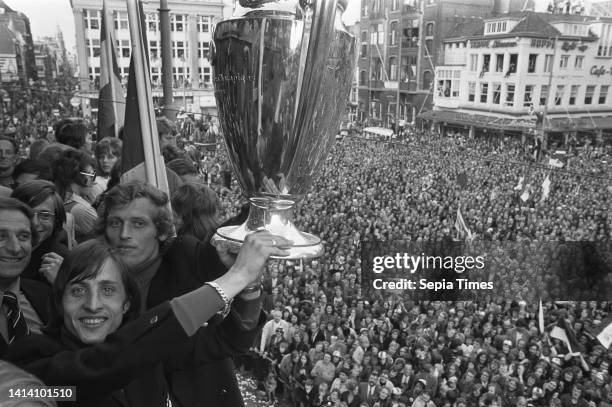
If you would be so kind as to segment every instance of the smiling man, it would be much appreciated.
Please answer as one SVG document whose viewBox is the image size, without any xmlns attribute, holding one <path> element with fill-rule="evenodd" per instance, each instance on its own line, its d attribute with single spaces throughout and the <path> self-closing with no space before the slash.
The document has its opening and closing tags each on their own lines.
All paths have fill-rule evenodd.
<svg viewBox="0 0 612 407">
<path fill-rule="evenodd" d="M 30 208 L 18 200 L 11 198 L 0 198 L 0 297 L 1 301 L 0 310 L 0 358 L 4 352 L 8 344 L 18 337 L 26 335 L 30 332 L 40 332 L 40 328 L 48 321 L 48 315 L 46 311 L 46 302 L 50 294 L 50 289 L 44 284 L 34 281 L 21 278 L 21 274 L 28 264 L 30 260 L 32 249 L 32 243 L 36 238 L 36 232 L 32 224 L 33 213 Z"/>
<path fill-rule="evenodd" d="M 163 302 L 191 291 L 224 274 L 229 265 L 227 256 L 223 255 L 223 261 L 209 242 L 201 242 L 191 237 L 171 238 L 172 226 L 172 215 L 168 208 L 168 198 L 166 194 L 149 185 L 137 181 L 116 186 L 105 195 L 98 231 L 119 254 L 129 268 L 139 287 L 142 299 L 141 310 L 147 310 Z M 234 365 L 229 357 L 216 362 L 174 373 L 167 379 L 181 406 L 241 406 L 243 403 L 234 372 Z M 224 353 L 234 355 L 247 352 L 265 321 L 265 316 L 261 309 L 261 291 L 259 285 L 247 289 L 235 298 L 231 306 L 226 309 L 226 316 L 220 323 L 209 323 L 207 329 L 225 345 Z"/>
</svg>

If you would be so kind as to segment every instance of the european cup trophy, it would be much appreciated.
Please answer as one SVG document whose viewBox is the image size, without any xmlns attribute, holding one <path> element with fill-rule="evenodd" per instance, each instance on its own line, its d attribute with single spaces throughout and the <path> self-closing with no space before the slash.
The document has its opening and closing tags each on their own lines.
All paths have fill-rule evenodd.
<svg viewBox="0 0 612 407">
<path fill-rule="evenodd" d="M 347 0 L 240 0 L 245 10 L 244 15 L 217 23 L 212 51 L 213 78 L 220 123 L 230 160 L 239 183 L 250 200 L 250 214 L 244 225 L 219 228 L 213 239 L 213 244 L 221 240 L 239 248 L 247 234 L 264 229 L 294 241 L 288 259 L 321 257 L 323 250 L 320 238 L 298 230 L 293 223 L 293 207 L 308 190 L 322 166 L 338 131 L 342 115 L 346 108 L 355 65 L 356 41 L 342 23 L 341 16 L 347 4 Z"/>
</svg>

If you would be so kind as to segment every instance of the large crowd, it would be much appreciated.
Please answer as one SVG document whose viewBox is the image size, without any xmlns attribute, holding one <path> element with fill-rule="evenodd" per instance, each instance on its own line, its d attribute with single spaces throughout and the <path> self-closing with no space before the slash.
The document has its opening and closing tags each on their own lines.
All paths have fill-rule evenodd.
<svg viewBox="0 0 612 407">
<path fill-rule="evenodd" d="M 489 244 L 493 253 L 507 241 L 521 244 L 590 241 L 608 244 L 612 235 L 612 149 L 609 143 L 584 143 L 568 146 L 562 169 L 548 166 L 546 153 L 535 162 L 529 141 L 512 138 L 467 138 L 457 134 L 412 130 L 396 142 L 374 141 L 355 136 L 336 142 L 310 192 L 295 208 L 297 227 L 321 237 L 326 251 L 322 258 L 302 261 L 269 261 L 263 280 L 263 306 L 269 316 L 250 351 L 235 358 L 236 363 L 254 375 L 268 404 L 299 406 L 370 407 L 573 406 L 612 407 L 611 352 L 596 339 L 597 333 L 609 323 L 610 304 L 605 301 L 545 301 L 543 306 L 544 332 L 539 325 L 539 306 L 530 294 L 529 280 L 520 273 L 534 275 L 539 269 L 525 257 L 499 252 L 493 272 L 507 283 L 508 296 L 476 301 L 415 301 L 397 294 L 373 295 L 363 284 L 361 248 L 364 240 L 407 241 L 465 240 L 467 231 L 456 227 L 457 213 L 462 213 L 472 244 Z M 61 101 L 61 118 L 74 114 L 67 101 L 15 93 L 11 106 L 4 105 L 0 142 L 0 193 L 20 200 L 33 207 L 41 226 L 32 257 L 22 276 L 52 285 L 65 257 L 98 232 L 114 187 L 120 183 L 121 140 L 104 138 L 93 145 L 95 124 L 79 119 L 62 120 L 53 112 Z M 161 145 L 167 169 L 176 231 L 206 243 L 220 224 L 244 219 L 247 202 L 231 173 L 231 168 L 211 118 L 185 117 L 176 123 L 158 118 Z M 561 325 L 575 342 L 561 340 L 550 330 Z M 612 267 L 609 251 L 601 254 L 603 266 Z M 42 189 L 50 192 L 42 198 L 37 193 Z"/>
</svg>

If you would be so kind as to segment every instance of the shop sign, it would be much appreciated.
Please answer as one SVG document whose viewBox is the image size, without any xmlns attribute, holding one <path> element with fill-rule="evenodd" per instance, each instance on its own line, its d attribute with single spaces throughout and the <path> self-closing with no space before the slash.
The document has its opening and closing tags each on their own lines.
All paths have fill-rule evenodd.
<svg viewBox="0 0 612 407">
<path fill-rule="evenodd" d="M 612 67 L 611 67 L 607 69 L 603 66 L 599 67 L 595 65 L 590 70 L 590 74 L 598 77 L 598 78 L 603 75 L 609 74 L 612 75 Z"/>
</svg>

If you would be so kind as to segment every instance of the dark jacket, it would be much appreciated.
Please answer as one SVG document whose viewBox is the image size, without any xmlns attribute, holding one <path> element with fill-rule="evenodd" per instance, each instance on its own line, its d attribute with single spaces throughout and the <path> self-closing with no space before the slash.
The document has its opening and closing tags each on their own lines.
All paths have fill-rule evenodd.
<svg viewBox="0 0 612 407">
<path fill-rule="evenodd" d="M 152 280 L 146 304 L 148 308 L 189 292 L 224 274 L 226 270 L 213 247 L 209 244 L 204 244 L 192 237 L 178 237 L 165 252 L 159 268 Z M 236 378 L 234 363 L 227 357 L 222 360 L 190 369 L 172 372 L 168 378 L 172 393 L 177 399 L 179 407 L 225 407 L 244 406 Z M 247 352 L 253 344 L 266 319 L 262 311 L 257 328 L 247 331 L 243 330 L 239 323 L 231 314 L 216 327 L 219 336 L 223 338 L 222 349 L 226 353 L 235 355 Z M 241 300 L 235 299 L 235 304 Z"/>
<path fill-rule="evenodd" d="M 51 332 L 41 335 L 33 334 L 12 344 L 5 355 L 6 359 L 38 377 L 48 386 L 76 386 L 76 403 L 67 404 L 73 406 L 96 406 L 165 407 L 168 394 L 166 377 L 176 370 L 192 368 L 201 364 L 214 362 L 228 356 L 223 338 L 216 336 L 213 330 L 202 328 L 191 337 L 187 336 L 167 301 L 145 313 L 135 320 L 126 323 L 118 330 L 107 337 L 104 343 L 86 346 L 64 328 L 57 332 Z"/>
<path fill-rule="evenodd" d="M 51 289 L 48 284 L 33 280 L 24 278 L 21 278 L 20 284 L 21 290 L 39 317 L 44 326 L 49 322 L 49 316 L 48 305 L 51 293 Z M 7 348 L 7 344 L 2 335 L 0 335 L 0 357 L 3 355 Z"/>
</svg>

